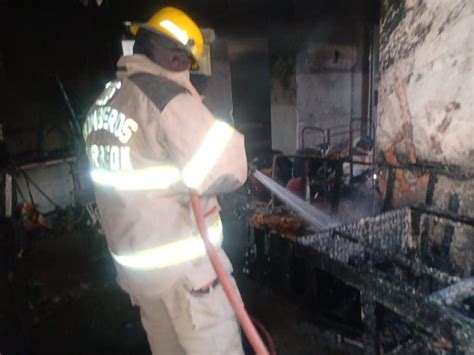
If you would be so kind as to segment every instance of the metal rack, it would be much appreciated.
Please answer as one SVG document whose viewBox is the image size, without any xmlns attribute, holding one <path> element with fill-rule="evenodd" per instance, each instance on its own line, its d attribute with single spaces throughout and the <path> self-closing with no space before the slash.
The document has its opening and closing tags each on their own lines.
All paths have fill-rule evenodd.
<svg viewBox="0 0 474 355">
<path fill-rule="evenodd" d="M 310 149 L 314 149 L 314 147 L 308 147 L 306 139 L 308 132 L 317 132 L 321 140 L 320 146 L 327 147 L 338 137 L 347 137 L 349 141 L 347 156 L 344 157 L 350 165 L 350 177 L 353 178 L 353 171 L 354 161 L 354 157 L 355 153 L 353 143 L 357 130 L 361 136 L 362 134 L 364 122 L 368 122 L 366 118 L 361 117 L 359 118 L 352 118 L 349 123 L 349 125 L 338 125 L 325 128 L 317 126 L 303 126 L 301 133 L 301 149 L 304 151 Z M 321 157 L 325 157 L 325 153 L 321 152 Z"/>
</svg>

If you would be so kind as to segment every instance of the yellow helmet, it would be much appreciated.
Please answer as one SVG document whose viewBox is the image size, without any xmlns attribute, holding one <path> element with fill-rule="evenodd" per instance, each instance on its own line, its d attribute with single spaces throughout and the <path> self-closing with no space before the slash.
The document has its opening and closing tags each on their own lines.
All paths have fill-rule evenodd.
<svg viewBox="0 0 474 355">
<path fill-rule="evenodd" d="M 130 27 L 130 31 L 133 35 L 137 34 L 139 28 L 142 27 L 166 36 L 184 47 L 184 49 L 190 53 L 196 64 L 202 56 L 204 51 L 204 40 L 201 31 L 195 22 L 184 12 L 174 7 L 165 7 L 157 12 L 145 23 L 133 23 Z"/>
</svg>

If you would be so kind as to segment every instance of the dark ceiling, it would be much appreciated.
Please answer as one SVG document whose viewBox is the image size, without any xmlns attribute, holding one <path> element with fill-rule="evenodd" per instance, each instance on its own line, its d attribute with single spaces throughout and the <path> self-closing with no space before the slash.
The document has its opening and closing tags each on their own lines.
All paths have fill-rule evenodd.
<svg viewBox="0 0 474 355">
<path fill-rule="evenodd" d="M 103 0 L 100 7 L 95 0 L 0 0 L 0 21 L 2 28 L 0 32 L 0 104 L 2 108 L 2 122 L 10 121 L 9 127 L 32 121 L 32 117 L 38 117 L 49 111 L 53 112 L 64 103 L 54 77 L 60 77 L 78 114 L 83 114 L 103 86 L 114 74 L 116 62 L 121 53 L 120 41 L 124 34 L 123 22 L 127 20 L 144 21 L 156 10 L 166 5 L 173 5 L 186 11 L 203 27 L 213 27 L 219 35 L 242 35 L 267 36 L 271 33 L 272 40 L 282 38 L 296 25 L 307 23 L 311 25 L 329 13 L 335 13 L 339 16 L 351 16 L 355 14 L 368 14 L 374 0 L 349 1 L 345 0 L 179 0 L 172 1 L 126 0 Z M 60 115 L 66 114 L 63 106 Z"/>
</svg>

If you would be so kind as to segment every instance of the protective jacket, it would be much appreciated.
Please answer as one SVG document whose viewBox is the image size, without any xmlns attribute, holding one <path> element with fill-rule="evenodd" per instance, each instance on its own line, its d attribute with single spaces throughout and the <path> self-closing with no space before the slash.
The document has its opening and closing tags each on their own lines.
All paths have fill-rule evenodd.
<svg viewBox="0 0 474 355">
<path fill-rule="evenodd" d="M 116 264 L 119 284 L 128 292 L 152 295 L 157 294 L 174 283 L 177 278 L 186 278 L 191 289 L 197 289 L 216 278 L 211 265 L 207 258 L 191 209 L 189 190 L 193 189 L 200 194 L 211 241 L 218 249 L 223 262 L 230 272 L 231 266 L 226 255 L 220 248 L 223 236 L 216 194 L 233 191 L 246 181 L 247 167 L 243 136 L 230 126 L 214 117 L 202 103 L 199 95 L 189 80 L 189 72 L 169 72 L 142 55 L 123 56 L 118 63 L 117 79 L 107 85 L 90 110 L 83 127 L 83 133 L 93 181 L 95 185 L 97 202 L 109 248 Z"/>
</svg>

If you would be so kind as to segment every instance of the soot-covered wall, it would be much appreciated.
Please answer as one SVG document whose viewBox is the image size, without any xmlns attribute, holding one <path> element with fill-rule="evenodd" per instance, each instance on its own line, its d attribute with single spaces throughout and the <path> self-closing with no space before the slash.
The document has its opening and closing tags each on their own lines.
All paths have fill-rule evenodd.
<svg viewBox="0 0 474 355">
<path fill-rule="evenodd" d="M 391 208 L 416 203 L 429 203 L 436 208 L 467 216 L 474 216 L 474 141 L 472 137 L 474 132 L 473 108 L 474 104 L 474 6 L 472 0 L 385 0 L 382 5 L 382 16 L 380 36 L 380 69 L 377 135 L 377 148 L 380 160 L 390 165 L 404 167 L 395 170 L 393 179 Z M 432 261 L 446 269 L 470 275 L 474 270 L 474 229 L 455 225 L 440 219 L 427 223 L 428 253 Z M 382 172 L 380 184 L 382 192 L 387 193 L 387 170 Z"/>
</svg>

